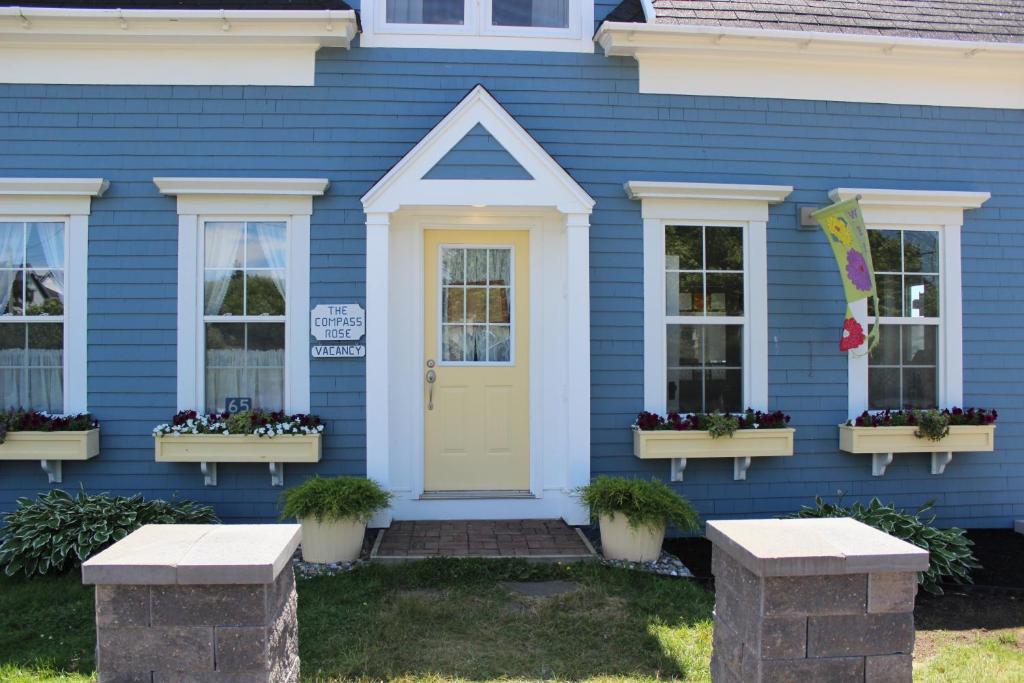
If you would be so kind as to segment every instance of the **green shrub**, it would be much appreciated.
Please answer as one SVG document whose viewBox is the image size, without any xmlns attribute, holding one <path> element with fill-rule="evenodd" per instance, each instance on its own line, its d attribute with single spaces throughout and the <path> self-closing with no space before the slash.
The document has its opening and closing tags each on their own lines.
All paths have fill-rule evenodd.
<svg viewBox="0 0 1024 683">
<path fill-rule="evenodd" d="M 365 523 L 377 512 L 386 508 L 391 504 L 392 494 L 384 490 L 374 481 L 358 477 L 346 477 L 328 478 L 312 477 L 296 487 L 284 492 L 282 518 L 314 518 L 318 521 L 337 521 L 347 519 L 357 519 Z"/>
<path fill-rule="evenodd" d="M 15 511 L 3 515 L 4 526 L 0 530 L 0 566 L 9 577 L 20 571 L 27 575 L 57 573 L 73 569 L 85 560 L 144 525 L 151 524 L 210 524 L 219 522 L 212 509 L 189 501 L 168 502 L 161 500 L 145 501 L 141 495 L 127 497 L 112 497 L 108 494 L 88 495 L 84 490 L 74 497 L 60 489 L 39 495 L 36 500 L 21 498 Z"/>
<path fill-rule="evenodd" d="M 614 518 L 616 514 L 624 514 L 631 526 L 660 526 L 666 522 L 683 531 L 693 531 L 699 529 L 699 516 L 694 507 L 662 481 L 606 477 L 602 476 L 595 479 L 590 485 L 582 487 L 578 490 L 583 502 L 590 508 L 591 515 L 597 517 L 604 515 Z"/>
<path fill-rule="evenodd" d="M 823 518 L 850 517 L 930 552 L 930 563 L 928 571 L 918 573 L 918 581 L 923 590 L 936 595 L 943 595 L 940 583 L 951 582 L 959 584 L 972 583 L 970 571 L 980 567 L 971 549 L 974 543 L 966 537 L 964 530 L 958 528 L 940 529 L 933 527 L 934 516 L 922 520 L 921 515 L 929 511 L 934 505 L 933 501 L 927 503 L 915 513 L 895 509 L 894 504 L 884 505 L 875 497 L 866 507 L 859 502 L 844 508 L 841 498 L 837 504 L 826 503 L 818 496 L 813 507 L 803 507 L 793 518 Z"/>
</svg>

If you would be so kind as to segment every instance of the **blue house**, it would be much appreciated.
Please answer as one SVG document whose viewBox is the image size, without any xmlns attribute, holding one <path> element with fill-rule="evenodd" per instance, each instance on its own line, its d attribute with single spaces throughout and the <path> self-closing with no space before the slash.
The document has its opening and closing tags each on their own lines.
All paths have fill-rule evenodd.
<svg viewBox="0 0 1024 683">
<path fill-rule="evenodd" d="M 281 489 L 313 475 L 369 475 L 396 494 L 392 519 L 588 519 L 572 492 L 599 474 L 670 480 L 709 519 L 791 513 L 817 496 L 880 497 L 909 508 L 933 499 L 942 524 L 1007 528 L 1024 515 L 1024 6 L 1017 0 L 964 2 L 608 0 L 23 0 L 0 8 L 0 405 L 69 413 L 88 411 L 100 422 L 98 456 L 85 460 L 0 460 L 0 511 L 51 486 L 210 502 L 225 520 L 272 520 Z M 326 425 L 315 463 L 285 455 L 250 462 L 156 457 L 152 430 L 180 410 L 223 411 L 231 404 L 319 415 Z M 788 413 L 796 435 L 791 455 L 637 458 L 631 427 L 639 412 L 741 411 L 748 407 Z M 999 410 L 994 449 L 917 453 L 841 451 L 838 426 L 866 410 L 967 406 Z M 809 212 L 856 196 L 869 229 L 878 285 L 880 344 L 871 354 L 838 349 L 845 299 L 831 248 Z M 852 312 L 871 325 L 864 301 Z"/>
</svg>

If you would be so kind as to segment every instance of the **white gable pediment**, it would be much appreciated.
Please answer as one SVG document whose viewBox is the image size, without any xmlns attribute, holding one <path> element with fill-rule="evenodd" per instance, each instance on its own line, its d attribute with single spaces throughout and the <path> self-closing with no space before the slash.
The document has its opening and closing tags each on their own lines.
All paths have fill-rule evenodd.
<svg viewBox="0 0 1024 683">
<path fill-rule="evenodd" d="M 595 202 L 583 189 L 482 86 L 478 85 L 377 183 L 362 199 L 365 213 L 391 213 L 403 207 L 423 206 L 553 207 L 564 213 L 589 214 Z M 425 177 L 478 126 L 483 128 L 521 167 L 531 179 L 433 179 Z"/>
</svg>

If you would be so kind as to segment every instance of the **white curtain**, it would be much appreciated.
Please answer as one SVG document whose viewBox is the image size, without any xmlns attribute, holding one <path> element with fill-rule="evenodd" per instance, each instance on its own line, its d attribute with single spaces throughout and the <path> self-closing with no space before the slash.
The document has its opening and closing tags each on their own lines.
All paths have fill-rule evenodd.
<svg viewBox="0 0 1024 683">
<path fill-rule="evenodd" d="M 424 0 L 386 0 L 386 21 L 389 23 L 398 23 L 419 24 L 423 23 L 423 8 Z"/>
<path fill-rule="evenodd" d="M 492 0 L 492 23 L 496 26 L 565 28 L 569 25 L 568 11 L 569 7 L 569 0 Z"/>
<path fill-rule="evenodd" d="M 63 301 L 64 295 L 64 225 L 59 223 L 52 224 L 37 224 L 33 226 L 40 239 L 46 261 L 46 265 L 52 274 L 55 288 Z"/>
<path fill-rule="evenodd" d="M 464 23 L 465 19 L 464 12 L 465 0 L 386 0 L 386 22 L 391 23 L 459 25 Z"/>
<path fill-rule="evenodd" d="M 287 255 L 286 242 L 283 237 L 282 223 L 255 223 L 250 224 L 266 263 L 273 270 L 270 274 L 279 293 L 285 298 Z"/>
<path fill-rule="evenodd" d="M 284 349 L 262 351 L 224 350 L 212 350 L 207 352 L 206 391 L 206 411 L 224 411 L 226 397 L 251 397 L 255 408 L 270 410 L 283 410 L 284 388 Z M 240 367 L 243 353 L 247 359 L 248 367 Z"/>
<path fill-rule="evenodd" d="M 207 267 L 211 269 L 210 262 L 216 263 L 212 257 L 216 256 L 233 255 L 239 253 L 244 241 L 244 230 L 227 227 L 216 228 L 209 224 L 206 229 L 205 241 Z M 206 313 L 214 315 L 219 314 L 232 280 L 229 273 L 224 273 L 220 275 L 229 275 L 206 283 Z"/>
<path fill-rule="evenodd" d="M 24 381 L 24 367 L 8 367 L 12 364 L 23 362 L 24 358 L 24 352 L 20 350 L 13 350 L 5 349 L 0 351 L 0 410 L 16 409 L 22 406 L 23 385 Z"/>
<path fill-rule="evenodd" d="M 532 0 L 532 20 L 530 25 L 538 27 L 568 28 L 569 24 L 568 19 L 568 0 Z"/>
<path fill-rule="evenodd" d="M 2 223 L 0 227 L 0 267 L 13 265 L 17 267 L 23 266 L 24 234 L 24 224 L 18 223 Z M 7 308 L 10 302 L 11 294 L 17 271 L 0 269 L 0 315 L 8 313 Z"/>
</svg>

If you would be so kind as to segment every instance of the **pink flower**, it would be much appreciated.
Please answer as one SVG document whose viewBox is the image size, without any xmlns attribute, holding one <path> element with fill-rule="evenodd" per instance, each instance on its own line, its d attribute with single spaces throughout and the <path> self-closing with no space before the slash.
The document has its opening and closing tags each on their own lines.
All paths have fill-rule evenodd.
<svg viewBox="0 0 1024 683">
<path fill-rule="evenodd" d="M 871 276 L 865 258 L 861 253 L 854 249 L 850 249 L 847 254 L 847 264 L 846 269 L 849 279 L 858 290 L 867 292 L 872 290 L 871 281 Z"/>
</svg>

